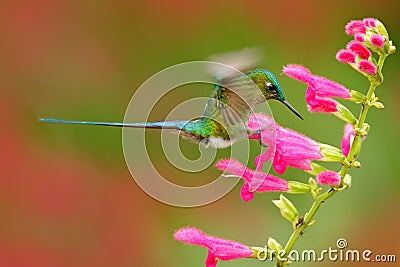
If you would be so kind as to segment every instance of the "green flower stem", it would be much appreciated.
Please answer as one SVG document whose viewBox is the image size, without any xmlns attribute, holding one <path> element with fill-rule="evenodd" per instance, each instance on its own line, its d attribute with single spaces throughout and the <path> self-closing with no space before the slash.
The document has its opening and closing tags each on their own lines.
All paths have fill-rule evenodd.
<svg viewBox="0 0 400 267">
<path fill-rule="evenodd" d="M 305 215 L 302 223 L 297 226 L 294 230 L 287 243 L 284 248 L 285 254 L 286 255 L 288 255 L 293 248 L 295 244 L 304 231 L 309 225 L 312 222 L 313 218 L 323 202 L 335 194 L 338 190 L 334 188 L 331 188 L 331 189 L 327 191 L 323 194 L 318 197 L 313 203 L 310 209 Z M 285 262 L 286 261 L 277 260 L 276 267 L 280 267 L 284 266 Z"/>
<path fill-rule="evenodd" d="M 349 164 L 344 164 L 341 169 L 339 173 L 341 177 L 341 185 L 337 188 L 332 188 L 316 198 L 308 212 L 304 216 L 303 221 L 295 228 L 292 234 L 284 247 L 285 255 L 288 255 L 295 245 L 297 241 L 304 231 L 312 222 L 313 218 L 319 209 L 322 203 L 334 195 L 343 184 L 343 180 L 347 172 L 351 165 Z M 366 100 L 362 104 L 362 108 L 358 120 L 357 127 L 361 129 L 365 122 L 368 110 L 370 106 L 370 102 L 374 96 L 374 92 L 377 86 L 381 84 L 383 80 L 382 71 L 383 64 L 387 55 L 382 55 L 379 57 L 377 74 L 370 80 L 370 86 L 367 95 Z M 347 162 L 354 162 L 358 155 L 356 155 L 357 146 L 361 146 L 362 137 L 360 132 L 356 131 L 354 139 L 351 147 L 347 157 Z M 277 259 L 276 267 L 281 267 L 288 263 L 288 259 Z"/>
</svg>

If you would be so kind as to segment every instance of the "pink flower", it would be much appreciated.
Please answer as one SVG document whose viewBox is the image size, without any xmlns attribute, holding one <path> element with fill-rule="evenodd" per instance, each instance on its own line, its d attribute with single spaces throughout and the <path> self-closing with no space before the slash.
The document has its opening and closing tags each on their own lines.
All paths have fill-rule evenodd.
<svg viewBox="0 0 400 267">
<path fill-rule="evenodd" d="M 370 40 L 373 45 L 380 48 L 384 48 L 383 47 L 385 43 L 385 37 L 379 34 L 375 34 L 371 36 Z"/>
<path fill-rule="evenodd" d="M 329 98 L 319 97 L 312 88 L 308 87 L 306 93 L 306 101 L 308 105 L 308 110 L 311 112 L 322 112 L 329 113 L 338 111 L 337 106 L 337 102 Z"/>
<path fill-rule="evenodd" d="M 301 65 L 291 64 L 289 64 L 283 68 L 283 74 L 284 74 L 294 79 L 301 81 L 305 83 L 309 83 L 309 82 L 312 78 L 313 74 L 310 71 L 310 70 Z"/>
<path fill-rule="evenodd" d="M 377 67 L 371 62 L 367 60 L 360 60 L 358 64 L 358 69 L 363 72 L 370 75 L 375 75 L 377 71 Z"/>
<path fill-rule="evenodd" d="M 364 36 L 365 35 L 361 33 L 357 33 L 354 35 L 354 39 L 357 41 L 362 43 L 365 42 Z"/>
<path fill-rule="evenodd" d="M 344 127 L 344 135 L 343 135 L 341 143 L 342 143 L 342 153 L 347 157 L 348 154 L 352 143 L 355 135 L 353 127 L 351 124 L 346 124 Z"/>
<path fill-rule="evenodd" d="M 374 18 L 364 18 L 362 22 L 363 22 L 363 24 L 367 27 L 376 27 L 376 19 Z"/>
<path fill-rule="evenodd" d="M 350 124 L 346 124 L 344 127 L 344 135 L 343 135 L 341 143 L 342 153 L 347 157 L 354 139 L 355 135 L 355 133 L 352 125 Z M 365 140 L 366 136 L 365 136 L 361 139 L 364 140 Z"/>
<path fill-rule="evenodd" d="M 249 169 L 239 162 L 233 159 L 224 159 L 217 162 L 216 168 L 229 173 L 235 176 L 243 178 L 244 182 L 240 192 L 242 199 L 247 202 L 254 198 L 254 192 L 250 189 L 252 183 L 257 183 L 256 186 L 255 192 L 259 193 L 268 192 L 285 192 L 289 190 L 287 181 L 279 178 L 272 175 L 257 171 Z"/>
<path fill-rule="evenodd" d="M 194 245 L 206 247 L 208 250 L 208 255 L 206 261 L 206 267 L 215 267 L 217 263 L 217 258 L 221 260 L 228 260 L 240 258 L 244 258 L 252 256 L 253 254 L 252 250 L 247 246 L 240 243 L 229 240 L 227 240 L 208 235 L 196 228 L 190 227 L 185 227 L 176 231 L 174 235 L 174 239 L 182 242 Z"/>
<path fill-rule="evenodd" d="M 343 49 L 341 49 L 336 55 L 336 59 L 341 62 L 344 63 L 355 63 L 356 59 L 356 54 L 349 50 Z"/>
<path fill-rule="evenodd" d="M 348 35 L 353 36 L 358 33 L 366 33 L 366 28 L 364 23 L 363 22 L 363 21 L 356 20 L 352 20 L 345 26 L 345 30 Z"/>
<path fill-rule="evenodd" d="M 339 174 L 333 171 L 331 171 L 327 170 L 329 171 L 324 171 L 318 174 L 316 178 L 317 183 L 322 185 L 337 186 L 340 184 L 341 180 L 341 178 Z"/>
<path fill-rule="evenodd" d="M 306 101 L 310 112 L 324 112 L 328 113 L 337 111 L 337 102 L 331 99 L 331 97 L 344 98 L 350 98 L 350 91 L 343 86 L 335 82 L 323 77 L 312 74 L 308 69 L 300 65 L 291 64 L 284 67 L 283 73 L 288 76 L 308 84 L 306 95 Z"/>
<path fill-rule="evenodd" d="M 260 113 L 258 114 L 254 114 L 250 117 L 248 125 L 249 129 L 253 131 L 261 130 L 261 142 L 266 145 L 268 145 L 268 149 L 263 153 L 255 158 L 255 164 L 258 171 L 262 168 L 262 163 L 271 160 L 275 171 L 279 174 L 281 174 L 285 172 L 287 166 L 307 170 L 311 170 L 311 160 L 317 160 L 323 157 L 321 153 L 319 143 L 293 130 L 282 127 L 275 122 L 274 125 L 275 138 L 271 138 L 271 118 L 266 115 Z M 253 135 L 248 138 L 255 139 L 259 139 L 259 135 Z"/>
<path fill-rule="evenodd" d="M 365 18 L 362 20 L 354 20 L 349 22 L 346 26 L 346 34 L 354 36 L 354 40 L 350 41 L 346 47 L 346 48 L 354 53 L 358 56 L 354 61 L 351 55 L 341 50 L 338 52 L 336 57 L 338 61 L 349 64 L 354 68 L 359 71 L 369 75 L 375 75 L 378 69 L 371 58 L 371 51 L 379 54 L 382 53 L 388 53 L 388 51 L 382 51 L 386 43 L 390 43 L 390 47 L 392 47 L 391 43 L 388 39 L 388 34 L 383 24 L 374 18 Z M 395 47 L 389 49 L 395 50 Z"/>
<path fill-rule="evenodd" d="M 370 55 L 371 57 L 371 52 L 363 45 L 359 42 L 354 40 L 352 41 L 350 41 L 346 47 L 349 50 L 353 52 L 358 55 L 361 59 L 369 59 Z"/>
<path fill-rule="evenodd" d="M 250 130 L 254 131 L 258 131 L 260 129 L 270 129 L 271 132 L 268 134 L 272 133 L 272 135 L 266 135 L 263 137 L 268 137 L 272 140 L 271 141 L 275 139 L 275 135 L 274 131 L 277 124 L 276 123 L 273 119 L 273 118 L 264 114 L 260 113 L 253 113 L 248 122 L 248 126 Z"/>
</svg>

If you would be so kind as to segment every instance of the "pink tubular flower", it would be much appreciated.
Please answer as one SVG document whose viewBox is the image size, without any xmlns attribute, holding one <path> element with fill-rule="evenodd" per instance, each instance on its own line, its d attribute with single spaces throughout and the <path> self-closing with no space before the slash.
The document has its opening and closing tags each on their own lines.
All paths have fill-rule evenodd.
<svg viewBox="0 0 400 267">
<path fill-rule="evenodd" d="M 306 93 L 306 101 L 308 105 L 308 110 L 311 112 L 320 112 L 329 113 L 338 111 L 337 107 L 337 103 L 336 101 L 329 98 L 320 97 L 315 93 L 316 92 L 309 87 L 308 86 Z"/>
<path fill-rule="evenodd" d="M 331 171 L 327 170 L 329 171 L 324 171 L 318 174 L 316 178 L 317 183 L 322 185 L 337 186 L 340 184 L 341 180 L 341 178 L 339 174 L 333 171 Z"/>
<path fill-rule="evenodd" d="M 257 131 L 261 130 L 261 142 L 266 145 L 268 145 L 268 149 L 263 153 L 255 158 L 255 164 L 258 171 L 262 168 L 262 163 L 271 160 L 275 171 L 279 174 L 281 174 L 285 172 L 287 166 L 297 168 L 304 170 L 311 170 L 311 160 L 317 160 L 323 157 L 321 153 L 319 143 L 293 130 L 282 127 L 274 122 L 275 138 L 271 138 L 271 131 L 269 127 L 271 127 L 271 118 L 264 114 L 258 113 L 260 114 L 254 114 L 250 117 L 248 125 L 249 129 L 253 131 Z M 253 135 L 248 138 L 255 139 L 259 139 L 258 135 Z"/>
<path fill-rule="evenodd" d="M 362 22 L 363 22 L 364 26 L 369 27 L 376 27 L 376 19 L 374 18 L 364 18 Z"/>
<path fill-rule="evenodd" d="M 344 132 L 341 143 L 342 153 L 347 157 L 354 139 L 355 135 L 355 133 L 352 125 L 350 124 L 346 124 L 344 127 Z M 365 140 L 366 136 L 365 136 L 361 139 L 364 140 Z"/>
<path fill-rule="evenodd" d="M 383 47 L 385 43 L 385 37 L 379 34 L 375 34 L 371 36 L 370 40 L 373 45 L 380 48 L 384 48 Z"/>
<path fill-rule="evenodd" d="M 363 21 L 356 20 L 352 20 L 345 26 L 345 30 L 348 35 L 353 36 L 358 33 L 362 33 L 364 34 L 366 32 L 366 28 L 364 23 L 363 22 Z"/>
<path fill-rule="evenodd" d="M 336 55 L 336 59 L 341 62 L 344 63 L 355 63 L 356 59 L 356 54 L 349 50 L 345 49 L 341 49 Z"/>
<path fill-rule="evenodd" d="M 352 41 L 350 41 L 346 47 L 349 50 L 353 52 L 358 55 L 361 59 L 369 59 L 370 55 L 371 57 L 371 52 L 363 45 L 359 42 L 354 40 Z"/>
<path fill-rule="evenodd" d="M 323 77 L 312 74 L 308 69 L 300 65 L 291 64 L 284 67 L 283 73 L 288 76 L 308 84 L 306 95 L 306 101 L 310 112 L 323 112 L 328 113 L 337 111 L 337 102 L 331 99 L 331 97 L 344 98 L 350 98 L 350 91 L 343 86 L 335 82 Z"/>
<path fill-rule="evenodd" d="M 377 71 L 377 67 L 371 62 L 367 60 L 360 60 L 358 64 L 358 69 L 363 72 L 370 75 L 375 75 Z"/>
<path fill-rule="evenodd" d="M 194 245 L 206 247 L 208 250 L 208 255 L 206 261 L 206 267 L 215 267 L 217 263 L 217 258 L 221 260 L 228 260 L 240 258 L 244 258 L 252 256 L 253 254 L 252 250 L 247 246 L 243 244 L 229 240 L 227 240 L 208 235 L 196 228 L 189 227 L 185 227 L 176 231 L 174 235 L 174 239 L 182 242 Z"/>
<path fill-rule="evenodd" d="M 256 188 L 255 192 L 261 193 L 266 192 L 285 192 L 289 190 L 287 181 L 279 178 L 272 175 L 257 171 L 252 170 L 247 168 L 239 162 L 233 159 L 222 159 L 216 164 L 216 168 L 229 173 L 235 176 L 243 178 L 244 182 L 240 192 L 242 199 L 247 202 L 254 198 L 254 192 L 250 191 L 251 186 L 251 182 L 255 180 L 258 182 L 259 181 L 258 187 Z"/>
<path fill-rule="evenodd" d="M 364 36 L 365 35 L 361 33 L 357 33 L 354 35 L 354 39 L 357 41 L 362 43 L 365 42 Z"/>
<path fill-rule="evenodd" d="M 342 143 L 342 153 L 347 157 L 348 154 L 352 143 L 355 135 L 353 127 L 351 124 L 346 124 L 344 127 L 344 135 L 343 135 L 341 143 Z"/>
</svg>

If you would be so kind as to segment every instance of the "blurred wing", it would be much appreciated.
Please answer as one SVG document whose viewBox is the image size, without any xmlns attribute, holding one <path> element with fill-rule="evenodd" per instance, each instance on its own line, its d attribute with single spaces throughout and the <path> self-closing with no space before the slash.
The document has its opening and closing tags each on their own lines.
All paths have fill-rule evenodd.
<svg viewBox="0 0 400 267">
<path fill-rule="evenodd" d="M 246 124 L 253 108 L 259 104 L 265 101 L 264 96 L 254 82 L 244 73 L 259 66 L 263 56 L 262 50 L 256 47 L 244 49 L 240 51 L 230 52 L 213 56 L 208 59 L 219 64 L 210 64 L 209 71 L 217 80 L 217 84 L 206 105 L 203 116 L 213 118 L 226 127 L 229 134 L 234 137 L 246 134 Z"/>
<path fill-rule="evenodd" d="M 205 117 L 211 117 L 226 126 L 228 133 L 234 137 L 246 134 L 246 125 L 252 110 L 258 105 L 266 101 L 263 95 L 257 86 L 253 82 L 253 81 L 243 74 L 242 76 L 229 79 L 225 79 L 219 82 L 222 85 L 217 85 L 211 95 L 206 105 L 203 115 Z"/>
<path fill-rule="evenodd" d="M 263 60 L 264 56 L 261 48 L 257 47 L 252 47 L 250 48 L 246 48 L 242 50 L 229 52 L 215 55 L 209 57 L 208 60 L 214 62 L 221 64 L 210 64 L 208 70 L 217 80 L 221 80 L 226 78 L 238 76 L 239 71 L 247 71 L 255 68 L 260 65 Z"/>
</svg>

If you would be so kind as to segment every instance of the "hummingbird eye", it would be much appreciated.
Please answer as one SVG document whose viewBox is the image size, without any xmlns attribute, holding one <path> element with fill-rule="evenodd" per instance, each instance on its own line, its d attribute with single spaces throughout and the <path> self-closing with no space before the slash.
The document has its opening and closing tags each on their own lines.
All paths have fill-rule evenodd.
<svg viewBox="0 0 400 267">
<path fill-rule="evenodd" d="M 268 82 L 266 84 L 269 91 L 273 92 L 276 91 L 276 87 L 275 84 Z"/>
</svg>

